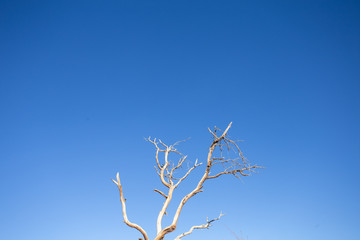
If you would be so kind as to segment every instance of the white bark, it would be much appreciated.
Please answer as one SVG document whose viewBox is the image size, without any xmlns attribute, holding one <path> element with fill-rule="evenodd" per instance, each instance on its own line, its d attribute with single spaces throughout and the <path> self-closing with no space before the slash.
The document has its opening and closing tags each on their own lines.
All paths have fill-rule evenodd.
<svg viewBox="0 0 360 240">
<path fill-rule="evenodd" d="M 190 230 L 177 236 L 174 240 L 179 240 L 183 237 L 192 233 L 194 229 L 207 229 L 212 226 L 211 223 L 220 219 L 224 214 L 220 213 L 219 217 L 214 219 L 210 220 L 207 219 L 207 223 L 205 224 L 194 226 L 191 227 Z"/>
<path fill-rule="evenodd" d="M 120 182 L 119 174 L 118 172 L 116 176 L 117 180 L 118 181 L 112 180 L 117 186 L 119 190 L 120 195 L 120 199 L 122 206 L 124 222 L 130 227 L 137 229 L 143 236 L 144 238 L 144 240 L 149 240 L 149 239 L 145 230 L 138 225 L 133 223 L 128 220 L 126 209 L 126 203 L 125 205 L 126 199 L 124 199 L 123 193 L 122 186 Z"/>
</svg>

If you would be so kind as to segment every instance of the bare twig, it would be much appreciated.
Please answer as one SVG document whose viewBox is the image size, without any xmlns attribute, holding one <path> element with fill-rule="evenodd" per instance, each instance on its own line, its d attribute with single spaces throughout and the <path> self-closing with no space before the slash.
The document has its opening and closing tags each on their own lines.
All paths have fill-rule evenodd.
<svg viewBox="0 0 360 240">
<path fill-rule="evenodd" d="M 157 192 L 163 196 L 163 197 L 167 198 L 169 197 L 159 190 L 155 189 L 154 189 L 155 192 Z"/>
<path fill-rule="evenodd" d="M 208 220 L 207 218 L 207 223 L 202 225 L 192 226 L 189 231 L 188 231 L 177 236 L 174 240 L 179 240 L 183 237 L 192 233 L 194 229 L 207 229 L 212 226 L 211 223 L 220 219 L 224 214 L 220 213 L 219 217 L 215 218 L 211 220 Z"/>
</svg>

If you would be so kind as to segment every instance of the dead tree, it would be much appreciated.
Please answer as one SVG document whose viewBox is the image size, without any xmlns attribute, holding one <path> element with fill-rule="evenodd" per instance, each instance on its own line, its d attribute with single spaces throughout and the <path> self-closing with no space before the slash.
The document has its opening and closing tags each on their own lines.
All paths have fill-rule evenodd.
<svg viewBox="0 0 360 240">
<path fill-rule="evenodd" d="M 183 165 L 188 157 L 183 155 L 175 148 L 181 141 L 171 145 L 166 145 L 160 140 L 148 138 L 147 140 L 155 146 L 156 150 L 155 158 L 156 162 L 155 168 L 159 176 L 162 183 L 167 188 L 167 194 L 155 188 L 154 191 L 163 196 L 165 200 L 157 218 L 157 233 L 154 240 L 163 240 L 166 234 L 173 232 L 176 229 L 181 212 L 186 202 L 197 194 L 203 191 L 204 183 L 208 180 L 215 179 L 223 175 L 231 174 L 238 178 L 242 176 L 249 176 L 257 168 L 262 168 L 258 166 L 250 164 L 243 155 L 236 141 L 229 138 L 228 132 L 232 123 L 230 123 L 224 131 L 216 128 L 212 131 L 208 129 L 213 137 L 212 143 L 210 145 L 206 161 L 206 166 L 203 171 L 203 175 L 193 190 L 183 197 L 179 204 L 173 217 L 172 222 L 169 226 L 163 227 L 162 220 L 171 201 L 175 190 L 189 175 L 194 169 L 203 164 L 196 160 L 192 167 L 188 167 L 187 171 L 180 177 L 174 175 Z M 142 227 L 129 221 L 126 210 L 126 205 L 122 187 L 118 172 L 115 180 L 111 180 L 118 186 L 124 221 L 129 227 L 137 229 L 142 235 L 145 240 L 149 240 L 147 233 Z M 174 240 L 179 240 L 183 237 L 192 233 L 193 229 L 205 229 L 210 227 L 211 223 L 219 219 L 224 214 L 220 214 L 218 218 L 207 220 L 207 224 L 192 226 L 190 230 L 177 236 Z M 175 162 L 169 159 L 169 154 L 176 154 L 180 156 L 179 160 Z M 159 154 L 164 153 L 164 158 L 161 162 Z M 213 174 L 212 170 L 216 171 Z"/>
</svg>

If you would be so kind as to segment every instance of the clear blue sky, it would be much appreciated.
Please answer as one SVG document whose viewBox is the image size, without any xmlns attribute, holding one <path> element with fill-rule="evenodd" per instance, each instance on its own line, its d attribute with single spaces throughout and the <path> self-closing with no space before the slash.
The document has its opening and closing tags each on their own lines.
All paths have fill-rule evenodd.
<svg viewBox="0 0 360 240">
<path fill-rule="evenodd" d="M 265 167 L 260 173 L 241 180 L 229 176 L 207 183 L 204 191 L 185 205 L 177 233 L 204 222 L 206 217 L 215 217 L 222 211 L 227 214 L 209 230 L 198 231 L 184 239 L 235 240 L 229 229 L 251 240 L 339 240 L 358 240 L 360 235 L 360 175 L 360 1 L 290 1 L 240 0 L 228 1 L 190 0 L 122 1 L 30 1 L 2 0 L 0 10 L 0 137 L 0 240 L 120 240 L 137 239 L 140 235 L 122 223 L 121 208 L 116 187 L 110 180 L 119 170 L 127 200 L 129 219 L 144 227 L 153 238 L 155 231 L 155 220 L 163 199 L 151 189 L 162 188 L 154 169 L 154 149 L 142 137 L 157 137 L 168 143 L 192 137 L 179 148 L 193 160 L 204 161 L 211 138 L 206 128 L 216 125 L 223 128 L 232 120 L 231 136 L 244 140 L 240 145 L 248 159 Z M 174 203 L 195 185 L 201 174 L 198 169 L 178 192 Z"/>
</svg>

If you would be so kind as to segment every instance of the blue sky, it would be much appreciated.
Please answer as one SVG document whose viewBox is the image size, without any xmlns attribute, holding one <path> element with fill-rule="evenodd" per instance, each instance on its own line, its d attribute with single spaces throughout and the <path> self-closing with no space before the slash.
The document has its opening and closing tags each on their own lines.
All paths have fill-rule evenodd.
<svg viewBox="0 0 360 240">
<path fill-rule="evenodd" d="M 227 214 L 209 230 L 200 230 L 185 238 L 189 240 L 199 239 L 222 240 L 235 239 L 231 231 L 251 240 L 319 240 L 358 239 L 360 216 L 359 164 L 360 156 L 360 67 L 360 5 L 358 1 L 168 1 L 13 1 L 1 1 L 0 16 L 0 112 L 0 188 L 0 238 L 8 240 L 137 239 L 139 234 L 122 223 L 121 208 L 116 187 L 110 180 L 119 171 L 127 200 L 129 219 L 144 227 L 152 238 L 156 232 L 155 220 L 163 199 L 151 190 L 162 187 L 154 169 L 154 148 L 142 138 L 150 136 L 159 138 L 168 144 L 190 137 L 180 148 L 192 160 L 204 161 L 211 138 L 206 129 L 215 125 L 223 129 L 232 120 L 231 136 L 244 140 L 240 145 L 248 159 L 267 168 L 259 173 L 241 180 L 228 176 L 206 183 L 204 192 L 191 199 L 185 206 L 176 233 L 181 233 L 193 225 L 204 223 L 206 216 L 215 217 L 222 211 Z M 195 185 L 202 172 L 200 168 L 179 189 L 169 212 L 170 216 L 177 201 Z M 168 239 L 173 239 L 177 234 L 171 234 Z"/>
</svg>

